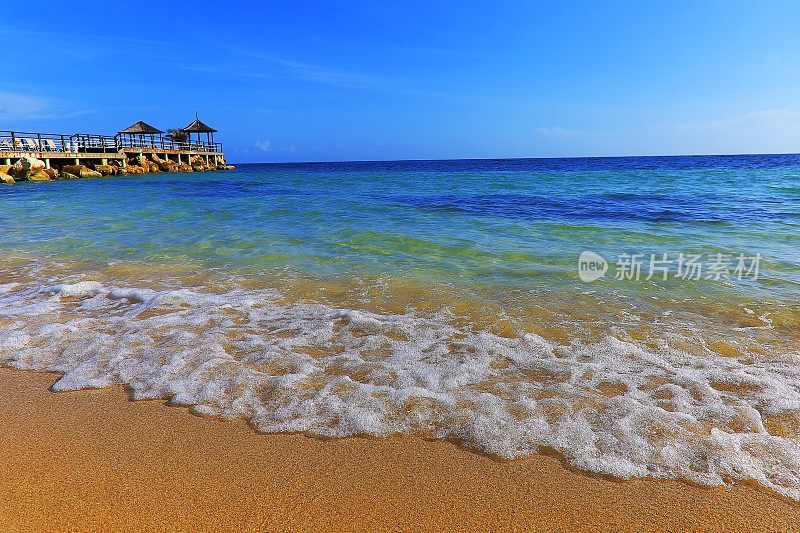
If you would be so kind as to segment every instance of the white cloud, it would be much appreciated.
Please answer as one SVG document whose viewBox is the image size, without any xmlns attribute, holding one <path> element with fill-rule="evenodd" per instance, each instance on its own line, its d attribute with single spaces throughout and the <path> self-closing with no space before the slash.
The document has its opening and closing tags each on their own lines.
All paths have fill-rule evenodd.
<svg viewBox="0 0 800 533">
<path fill-rule="evenodd" d="M 271 142 L 268 140 L 257 140 L 255 143 L 256 150 L 257 149 L 261 151 L 268 151 L 272 150 Z"/>
<path fill-rule="evenodd" d="M 351 71 L 319 65 L 301 62 L 266 53 L 261 53 L 234 47 L 224 46 L 227 51 L 252 61 L 251 65 L 238 73 L 246 76 L 271 78 L 276 77 L 287 77 L 336 86 L 351 88 L 368 88 L 382 85 L 381 81 L 373 76 Z M 265 66 L 269 68 L 265 72 Z"/>
<path fill-rule="evenodd" d="M 581 134 L 581 131 L 568 129 L 559 126 L 555 127 L 545 127 L 543 126 L 535 128 L 535 131 L 541 135 L 558 137 L 573 136 Z"/>
<path fill-rule="evenodd" d="M 0 119 L 12 120 L 52 119 L 67 118 L 88 113 L 88 110 L 81 109 L 60 99 L 7 91 L 0 91 Z"/>
<path fill-rule="evenodd" d="M 745 125 L 751 127 L 757 126 L 786 131 L 800 127 L 800 113 L 783 109 L 756 111 L 742 115 L 708 122 L 698 123 L 680 123 L 675 125 L 675 128 L 680 130 L 701 131 L 707 131 L 711 130 L 722 131 L 732 130 L 740 126 Z"/>
</svg>

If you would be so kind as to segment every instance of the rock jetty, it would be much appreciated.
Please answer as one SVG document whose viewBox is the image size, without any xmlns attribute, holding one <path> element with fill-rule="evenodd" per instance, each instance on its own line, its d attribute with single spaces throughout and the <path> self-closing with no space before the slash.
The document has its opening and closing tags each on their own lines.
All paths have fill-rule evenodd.
<svg viewBox="0 0 800 533">
<path fill-rule="evenodd" d="M 222 170 L 232 170 L 236 167 L 227 164 L 223 158 L 219 156 L 207 162 L 205 158 L 198 156 L 189 157 L 188 162 L 182 163 L 160 158 L 157 154 L 148 154 L 133 157 L 125 160 L 110 160 L 108 164 L 64 165 L 60 168 L 47 168 L 45 161 L 29 156 L 23 156 L 12 165 L 0 165 L 0 183 L 11 184 L 21 181 L 45 181 L 63 179 L 88 178 L 96 178 L 108 176 L 143 174 L 165 172 L 200 172 Z"/>
</svg>

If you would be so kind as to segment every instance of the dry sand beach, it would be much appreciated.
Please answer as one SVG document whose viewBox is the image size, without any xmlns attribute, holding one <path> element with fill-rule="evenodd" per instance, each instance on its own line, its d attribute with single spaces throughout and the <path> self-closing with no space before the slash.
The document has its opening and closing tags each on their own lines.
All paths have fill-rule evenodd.
<svg viewBox="0 0 800 533">
<path fill-rule="evenodd" d="M 800 504 L 748 485 L 709 489 L 674 481 L 636 480 L 622 481 L 571 471 L 554 458 L 540 456 L 503 462 L 441 441 L 428 441 L 417 437 L 318 439 L 297 435 L 261 435 L 241 421 L 230 422 L 192 415 L 187 408 L 169 407 L 158 401 L 130 402 L 122 388 L 60 393 L 48 391 L 58 375 L 0 369 L 0 531 L 286 531 L 402 531 L 511 531 L 534 530 L 589 531 L 774 531 L 795 529 L 800 523 Z"/>
</svg>

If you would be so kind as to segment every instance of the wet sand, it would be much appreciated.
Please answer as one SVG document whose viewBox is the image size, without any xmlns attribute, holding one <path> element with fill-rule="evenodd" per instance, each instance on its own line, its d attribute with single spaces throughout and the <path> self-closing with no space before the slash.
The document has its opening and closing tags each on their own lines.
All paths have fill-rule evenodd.
<svg viewBox="0 0 800 533">
<path fill-rule="evenodd" d="M 709 489 L 674 481 L 635 480 L 621 481 L 575 472 L 550 456 L 503 462 L 444 442 L 405 437 L 323 440 L 297 435 L 260 435 L 241 421 L 225 421 L 192 415 L 189 410 L 155 401 L 131 402 L 122 388 L 62 393 L 48 391 L 56 375 L 0 369 L 0 531 L 63 530 L 166 531 L 290 530 L 325 531 L 422 531 L 557 530 L 565 531 L 786 530 L 800 527 L 800 504 L 747 485 Z"/>
</svg>

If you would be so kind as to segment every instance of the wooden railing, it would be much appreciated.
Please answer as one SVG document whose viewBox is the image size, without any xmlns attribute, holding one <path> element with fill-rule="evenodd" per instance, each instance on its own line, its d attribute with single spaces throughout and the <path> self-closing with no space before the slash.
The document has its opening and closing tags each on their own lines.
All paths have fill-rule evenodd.
<svg viewBox="0 0 800 533">
<path fill-rule="evenodd" d="M 198 152 L 211 152 L 222 153 L 222 143 L 212 143 L 193 141 L 178 142 L 159 136 L 150 137 L 121 135 L 109 136 L 86 134 L 59 134 L 0 130 L 0 152 L 43 153 L 109 153 L 118 152 L 124 149 L 135 148 L 162 150 L 176 150 Z"/>
<path fill-rule="evenodd" d="M 77 147 L 73 148 L 70 135 L 26 132 L 0 131 L 0 152 L 77 152 Z"/>
<path fill-rule="evenodd" d="M 167 137 L 157 136 L 150 137 L 148 136 L 129 136 L 126 134 L 118 134 L 115 138 L 120 148 L 138 148 L 168 150 L 196 151 L 209 152 L 222 152 L 222 147 L 221 143 L 213 143 L 198 141 L 175 141 Z"/>
<path fill-rule="evenodd" d="M 119 150 L 114 137 L 86 134 L 73 134 L 69 140 L 73 151 L 78 152 L 97 153 L 118 152 Z"/>
</svg>

